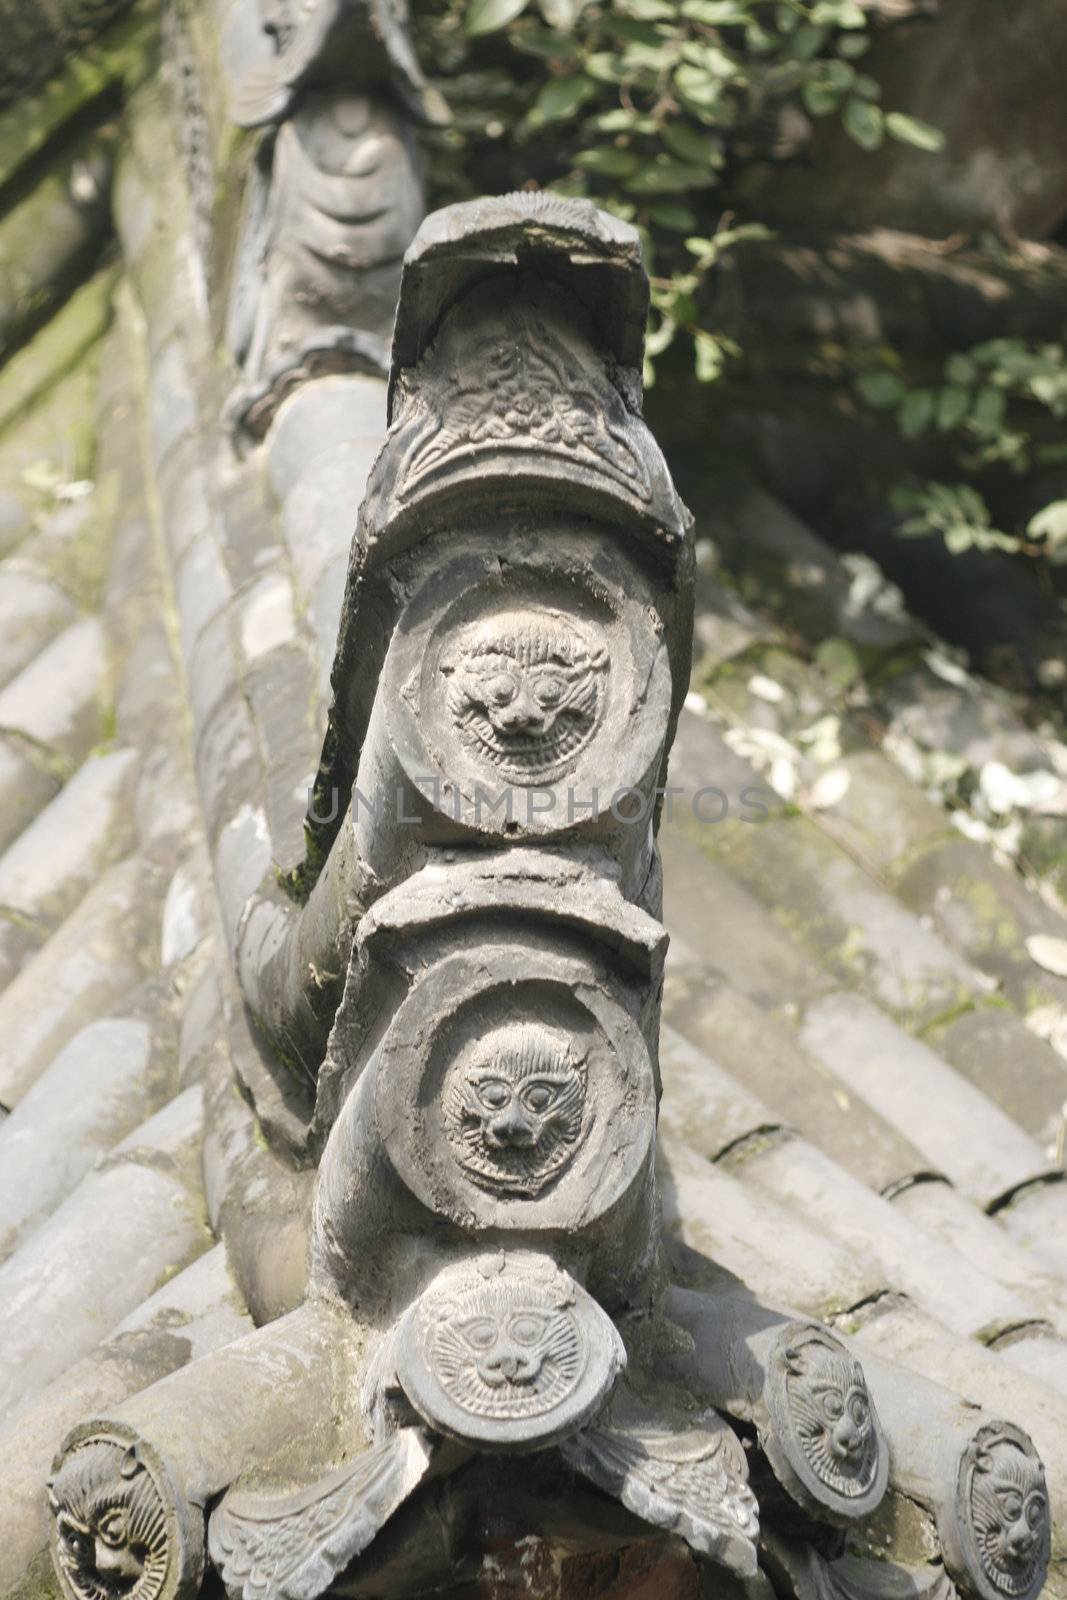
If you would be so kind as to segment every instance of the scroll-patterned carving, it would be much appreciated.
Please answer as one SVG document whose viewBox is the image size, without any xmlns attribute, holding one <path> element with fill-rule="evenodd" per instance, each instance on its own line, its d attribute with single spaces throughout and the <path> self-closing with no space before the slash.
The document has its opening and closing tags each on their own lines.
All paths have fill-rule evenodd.
<svg viewBox="0 0 1067 1600">
<path fill-rule="evenodd" d="M 495 323 L 473 339 L 474 346 L 460 367 L 455 360 L 453 341 L 445 335 L 420 369 L 417 391 L 408 391 L 407 401 L 421 418 L 402 471 L 401 497 L 413 492 L 425 477 L 483 450 L 562 456 L 573 464 L 609 476 L 642 502 L 650 500 L 652 491 L 648 470 L 633 443 L 623 400 L 608 379 L 570 351 L 560 330 L 525 306 L 513 314 L 508 338 L 502 339 Z"/>
<path fill-rule="evenodd" d="M 231 1594 L 245 1600 L 315 1600 L 364 1548 L 423 1478 L 431 1462 L 431 1446 L 420 1429 L 406 1428 L 369 1449 L 312 1487 L 290 1495 L 271 1495 L 232 1488 L 212 1515 L 209 1527 L 209 1551 Z"/>
<path fill-rule="evenodd" d="M 692 1419 L 661 1419 L 628 1404 L 615 1416 L 600 1420 L 566 1442 L 562 1448 L 567 1461 L 647 1522 L 680 1534 L 694 1548 L 722 1562 L 743 1576 L 753 1576 L 757 1569 L 756 1542 L 759 1530 L 757 1501 L 748 1485 L 743 1449 L 731 1429 L 712 1411 Z"/>
</svg>

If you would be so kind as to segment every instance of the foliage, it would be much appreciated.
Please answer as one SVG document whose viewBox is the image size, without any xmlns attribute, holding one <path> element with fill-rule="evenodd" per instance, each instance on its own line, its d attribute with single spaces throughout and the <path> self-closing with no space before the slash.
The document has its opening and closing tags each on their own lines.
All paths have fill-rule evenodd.
<svg viewBox="0 0 1067 1600">
<path fill-rule="evenodd" d="M 780 159 L 806 117 L 839 116 L 849 136 L 870 150 L 889 137 L 932 150 L 940 145 L 937 130 L 879 105 L 879 85 L 858 65 L 869 45 L 867 13 L 855 0 L 419 0 L 416 10 L 420 54 L 453 110 L 453 126 L 430 136 L 431 185 L 436 203 L 531 184 L 591 197 L 641 228 L 652 278 L 654 320 L 649 339 L 649 367 L 683 329 L 692 342 L 696 378 L 711 382 L 736 350 L 703 321 L 701 289 L 724 250 L 743 239 L 767 234 L 756 222 L 737 224 L 731 213 L 731 183 L 740 165 L 755 158 Z M 793 135 L 785 114 L 793 108 Z"/>
<path fill-rule="evenodd" d="M 1060 343 L 1031 344 L 1019 339 L 1000 337 L 947 357 L 940 384 L 914 385 L 888 366 L 860 373 L 855 388 L 870 406 L 893 410 L 903 438 L 917 441 L 926 433 L 946 435 L 958 468 L 970 478 L 997 469 L 1021 476 L 1067 459 L 1067 450 L 1056 427 L 1046 439 L 1042 425 L 1061 423 L 1067 416 L 1067 349 Z M 1067 565 L 1067 501 L 1056 499 L 1029 518 L 1024 531 L 1005 532 L 995 527 L 988 504 L 972 483 L 928 483 L 898 488 L 893 501 L 905 515 L 899 531 L 906 536 L 940 535 L 951 552 L 996 548 L 1033 557 L 1050 565 Z"/>
</svg>

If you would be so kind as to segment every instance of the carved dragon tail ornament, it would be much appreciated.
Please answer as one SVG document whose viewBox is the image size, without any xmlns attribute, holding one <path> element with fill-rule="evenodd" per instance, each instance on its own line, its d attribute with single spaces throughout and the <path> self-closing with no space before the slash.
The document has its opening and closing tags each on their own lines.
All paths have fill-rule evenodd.
<svg viewBox="0 0 1067 1600">
<path fill-rule="evenodd" d="M 733 1382 L 748 1330 L 725 1325 L 700 1334 L 723 1349 L 700 1365 L 726 1375 L 706 1397 L 677 1355 L 695 1342 L 665 1302 L 655 1178 L 659 1015 L 665 947 L 655 835 L 667 757 L 688 680 L 692 621 L 691 524 L 641 412 L 640 374 L 648 295 L 636 231 L 581 201 L 522 194 L 450 208 L 427 219 L 405 258 L 390 377 L 390 425 L 359 512 L 333 673 L 334 698 L 317 786 L 342 798 L 336 818 L 310 821 L 321 871 L 292 939 L 251 932 L 239 958 L 246 992 L 262 1008 L 314 954 L 345 974 L 325 1049 L 305 1152 L 319 1158 L 308 1296 L 289 1335 L 290 1367 L 325 1395 L 317 1409 L 331 1424 L 358 1402 L 351 1439 L 288 1457 L 273 1485 L 251 1456 L 220 1485 L 197 1491 L 210 1512 L 208 1551 L 232 1595 L 251 1600 L 317 1600 L 413 1494 L 471 1480 L 484 1456 L 546 1453 L 649 1524 L 670 1530 L 744 1580 L 757 1575 L 758 1512 L 740 1437 L 719 1412 L 739 1413 Z M 800 1325 L 782 1332 L 740 1402 L 798 1515 L 845 1524 L 875 1508 L 886 1486 L 886 1446 L 859 1366 L 830 1335 Z M 334 1404 L 324 1369 L 344 1351 L 345 1399 Z M 247 1362 L 270 1343 L 280 1322 L 251 1335 Z M 170 1593 L 195 1593 L 189 1561 Z"/>
</svg>

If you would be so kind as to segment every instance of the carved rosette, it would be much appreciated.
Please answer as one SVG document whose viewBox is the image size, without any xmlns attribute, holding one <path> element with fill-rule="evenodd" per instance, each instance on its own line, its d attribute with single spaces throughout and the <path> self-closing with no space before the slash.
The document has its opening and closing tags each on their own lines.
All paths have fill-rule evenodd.
<svg viewBox="0 0 1067 1600">
<path fill-rule="evenodd" d="M 391 1355 L 398 1383 L 417 1413 L 435 1430 L 484 1451 L 515 1452 L 541 1450 L 574 1432 L 604 1404 L 626 1359 L 616 1328 L 594 1300 L 548 1258 L 515 1252 L 480 1256 L 443 1270 L 405 1315 L 395 1335 Z"/>
<path fill-rule="evenodd" d="M 942 1531 L 947 1563 L 959 1581 L 981 1600 L 1035 1600 L 1044 1583 L 1050 1556 L 1051 1532 L 1050 1502 L 1043 1465 L 1027 1433 L 1008 1422 L 995 1422 L 980 1429 L 968 1445 L 961 1458 L 952 1513 Z"/>
<path fill-rule="evenodd" d="M 56 1460 L 47 1492 L 52 1520 L 50 1546 L 53 1562 L 67 1600 L 192 1600 L 198 1591 L 203 1570 L 203 1518 L 190 1506 L 157 1453 L 131 1429 L 120 1423 L 88 1423 L 71 1432 Z"/>
<path fill-rule="evenodd" d="M 885 1492 L 889 1471 L 888 1448 L 860 1363 L 830 1332 L 812 1324 L 794 1324 L 785 1328 L 775 1343 L 768 1361 L 764 1397 L 770 1424 L 762 1444 L 777 1475 L 794 1496 L 818 1515 L 846 1523 L 861 1519 L 876 1509 Z"/>
</svg>

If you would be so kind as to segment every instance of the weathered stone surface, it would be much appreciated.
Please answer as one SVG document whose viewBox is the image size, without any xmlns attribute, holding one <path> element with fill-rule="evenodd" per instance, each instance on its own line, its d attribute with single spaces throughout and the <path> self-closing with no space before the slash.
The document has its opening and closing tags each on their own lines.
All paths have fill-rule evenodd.
<svg viewBox="0 0 1067 1600">
<path fill-rule="evenodd" d="M 1062 1278 L 1067 1261 L 1067 1182 L 1060 1173 L 1049 1183 L 1037 1183 L 1026 1188 L 1006 1207 L 998 1213 L 998 1218 L 1015 1239 L 1034 1255 L 1047 1268 L 1053 1268 Z"/>
<path fill-rule="evenodd" d="M 1022 1184 L 1035 1180 L 1050 1169 L 1045 1153 L 997 1107 L 918 1040 L 904 1034 L 860 997 L 840 994 L 807 1008 L 800 1031 L 805 1045 L 840 1078 L 842 1086 L 856 1094 L 914 1141 L 933 1170 L 944 1174 L 982 1207 L 989 1207 Z M 969 1131 L 965 1142 L 955 1136 L 962 1125 Z"/>
<path fill-rule="evenodd" d="M 13 562 L 7 562 L 0 571 L 0 684 L 5 683 L 26 665 L 55 634 L 73 621 L 73 609 L 68 599 L 54 586 L 30 572 L 21 571 Z"/>
<path fill-rule="evenodd" d="M 997 1219 L 986 1216 L 947 1182 L 920 1182 L 904 1186 L 891 1196 L 893 1206 L 906 1212 L 926 1230 L 938 1235 L 943 1243 L 1021 1295 L 1036 1299 L 1061 1333 L 1067 1333 L 1067 1298 L 1051 1264 L 1041 1262 L 1026 1249 L 1020 1249 L 1010 1234 Z"/>
<path fill-rule="evenodd" d="M 379 449 L 387 427 L 385 381 L 366 375 L 347 374 L 324 377 L 314 384 L 298 390 L 281 405 L 265 445 L 265 460 L 272 487 L 280 503 L 284 503 L 298 483 L 318 474 L 320 457 L 356 443 Z M 343 541 L 346 554 L 351 536 L 350 521 Z"/>
<path fill-rule="evenodd" d="M 44 760 L 41 754 L 23 740 L 0 733 L 0 846 L 5 848 L 12 844 L 33 818 L 59 790 L 61 782 L 59 773 Z"/>
<path fill-rule="evenodd" d="M 993 975 L 1009 998 L 1022 1010 L 1041 1003 L 1067 1003 L 1067 979 L 1059 979 L 1036 965 L 1026 952 L 1025 940 L 1034 935 L 1067 938 L 1067 921 L 1055 913 L 1030 887 L 990 858 L 987 851 L 970 840 L 959 838 L 930 847 L 910 863 L 896 882 L 901 897 L 973 963 Z"/>
<path fill-rule="evenodd" d="M 667 1231 L 707 1259 L 709 1280 L 740 1279 L 763 1300 L 796 1304 L 803 1312 L 825 1320 L 840 1315 L 881 1292 L 881 1276 L 875 1264 L 862 1259 L 786 1208 L 752 1195 L 737 1179 L 671 1138 L 661 1139 L 657 1173 Z"/>
<path fill-rule="evenodd" d="M 709 848 L 842 983 L 859 987 L 905 1023 L 918 1027 L 960 1004 L 986 992 L 980 978 L 968 964 L 845 855 L 829 843 L 807 819 L 794 818 L 778 821 L 772 818 L 755 825 L 728 822 L 707 832 Z"/>
<path fill-rule="evenodd" d="M 157 1108 L 173 1085 L 168 1061 L 151 1060 L 151 1031 L 146 1021 L 117 1017 L 91 1023 L 72 1038 L 22 1099 L 0 1130 L 0 1255 L 9 1255 L 23 1236 L 89 1171 L 96 1161 Z"/>
<path fill-rule="evenodd" d="M 1067 1095 L 1067 1062 L 1061 1054 L 1019 1022 L 1015 1015 L 998 1006 L 971 1010 L 931 1036 L 939 1054 L 973 1085 L 997 1105 L 1045 1151 L 1053 1150 L 1063 1125 Z M 1013 1070 L 1004 1070 L 1010 1061 Z"/>
<path fill-rule="evenodd" d="M 0 1403 L 5 1411 L 51 1381 L 105 1337 L 171 1273 L 187 1265 L 210 1245 L 195 1184 L 195 1160 L 202 1132 L 200 1091 L 191 1089 L 122 1142 L 0 1269 L 0 1348 L 4 1353 Z M 75 1260 L 81 1266 L 77 1276 L 66 1269 Z"/>
<path fill-rule="evenodd" d="M 672 941 L 665 995 L 665 1017 L 678 1032 L 730 1072 L 733 1078 L 757 1090 L 777 1119 L 798 1130 L 849 1172 L 879 1191 L 929 1167 L 905 1130 L 893 1128 L 802 1044 L 788 1015 L 778 1018 L 764 1002 L 754 1002 L 710 973 L 694 946 L 684 947 L 676 936 Z"/>
<path fill-rule="evenodd" d="M 57 924 L 112 862 L 126 854 L 132 843 L 131 815 L 137 756 L 133 750 L 121 749 L 89 758 L 51 804 L 0 858 L 0 906 L 48 927 Z"/>
<path fill-rule="evenodd" d="M 58 1049 L 86 1023 L 108 1013 L 141 981 L 158 946 L 156 930 L 159 902 L 165 887 L 147 863 L 134 857 L 109 870 L 33 960 L 0 997 L 0 1102 L 11 1108 L 46 1068 Z"/>
<path fill-rule="evenodd" d="M 0 729 L 17 733 L 58 756 L 74 761 L 80 759 L 98 738 L 107 688 L 107 666 L 102 625 L 95 617 L 78 622 L 61 634 L 0 692 Z"/>
</svg>

